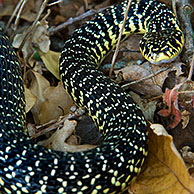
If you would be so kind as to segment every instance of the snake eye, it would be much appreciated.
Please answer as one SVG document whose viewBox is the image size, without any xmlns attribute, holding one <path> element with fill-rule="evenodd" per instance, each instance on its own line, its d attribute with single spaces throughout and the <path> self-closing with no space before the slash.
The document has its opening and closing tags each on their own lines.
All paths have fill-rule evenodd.
<svg viewBox="0 0 194 194">
<path fill-rule="evenodd" d="M 173 60 L 179 55 L 182 50 L 182 49 L 184 42 L 184 38 L 183 34 L 180 30 L 176 29 L 167 29 L 157 32 L 147 32 L 143 37 L 140 42 L 140 50 L 143 56 L 149 61 L 154 64 L 158 64 L 171 62 Z"/>
</svg>

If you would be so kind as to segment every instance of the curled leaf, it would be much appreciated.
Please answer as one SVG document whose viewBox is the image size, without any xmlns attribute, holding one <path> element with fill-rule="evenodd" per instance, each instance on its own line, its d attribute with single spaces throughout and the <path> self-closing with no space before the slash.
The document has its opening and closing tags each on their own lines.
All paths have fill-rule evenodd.
<svg viewBox="0 0 194 194">
<path fill-rule="evenodd" d="M 189 174 L 183 160 L 174 145 L 172 140 L 172 136 L 169 135 L 161 125 L 151 125 L 151 127 L 154 131 L 149 130 L 148 153 L 149 153 L 141 173 L 136 180 L 131 186 L 130 190 L 131 189 L 133 193 L 142 194 L 177 194 L 181 193 L 188 194 L 194 194 L 194 180 Z"/>
<path fill-rule="evenodd" d="M 173 122 L 167 127 L 174 128 L 180 123 L 181 119 L 181 113 L 178 106 L 178 92 L 173 89 L 172 90 L 166 89 L 163 99 L 166 103 L 168 107 L 168 109 L 164 109 L 159 111 L 159 115 L 160 114 L 164 117 L 169 117 L 167 116 L 173 115 L 174 117 Z"/>
</svg>

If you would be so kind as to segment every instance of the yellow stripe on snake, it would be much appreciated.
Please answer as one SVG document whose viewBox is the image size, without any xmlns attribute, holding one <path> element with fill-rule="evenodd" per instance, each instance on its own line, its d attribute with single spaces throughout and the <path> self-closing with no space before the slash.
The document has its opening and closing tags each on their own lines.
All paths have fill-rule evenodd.
<svg viewBox="0 0 194 194">
<path fill-rule="evenodd" d="M 127 186 L 139 173 L 147 153 L 147 127 L 145 119 L 141 111 L 129 95 L 124 92 L 116 83 L 99 72 L 96 67 L 113 48 L 117 42 L 127 5 L 128 1 L 124 0 L 121 4 L 112 6 L 101 13 L 97 14 L 95 18 L 77 29 L 73 34 L 66 42 L 60 58 L 60 72 L 62 81 L 66 90 L 70 95 L 78 106 L 84 107 L 104 137 L 103 143 L 93 150 L 75 153 L 65 153 L 52 151 L 32 143 L 30 139 L 24 134 L 25 122 L 25 105 L 23 83 L 21 69 L 17 58 L 6 36 L 0 31 L 0 150 L 0 191 L 7 193 L 54 194 L 58 193 L 69 194 L 103 194 L 107 193 L 111 194 L 124 192 Z M 156 64 L 173 60 L 182 50 L 184 39 L 183 34 L 172 11 L 166 7 L 166 5 L 153 0 L 133 0 L 128 15 L 123 34 L 123 39 L 133 33 L 143 33 L 144 35 L 140 43 L 140 49 L 145 58 L 151 62 Z"/>
</svg>

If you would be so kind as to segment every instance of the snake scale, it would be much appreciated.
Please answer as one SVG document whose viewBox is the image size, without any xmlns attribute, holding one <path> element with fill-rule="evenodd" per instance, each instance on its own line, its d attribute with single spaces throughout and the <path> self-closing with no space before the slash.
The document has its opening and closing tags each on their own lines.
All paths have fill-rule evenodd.
<svg viewBox="0 0 194 194">
<path fill-rule="evenodd" d="M 62 81 L 66 90 L 78 106 L 84 107 L 104 137 L 103 143 L 96 148 L 89 151 L 73 153 L 65 153 L 52 151 L 32 143 L 30 139 L 24 134 L 25 122 L 25 106 L 23 82 L 21 70 L 18 60 L 10 43 L 6 36 L 0 31 L 0 150 L 0 190 L 4 193 L 8 193 L 53 194 L 57 193 L 70 194 L 74 193 L 79 194 L 87 194 L 120 193 L 124 191 L 129 183 L 137 176 L 140 171 L 145 158 L 147 154 L 147 127 L 145 119 L 141 111 L 129 95 L 124 92 L 119 86 L 96 69 L 96 67 L 114 47 L 117 41 L 128 1 L 124 0 L 121 4 L 112 6 L 101 13 L 97 14 L 93 20 L 87 22 L 75 31 L 73 34 L 66 42 L 60 58 L 60 72 Z M 145 58 L 151 62 L 156 64 L 173 60 L 182 50 L 184 39 L 183 34 L 172 11 L 165 5 L 154 0 L 133 0 L 129 11 L 122 38 L 124 39 L 129 35 L 133 33 L 143 33 L 144 35 L 140 43 L 140 49 Z"/>
</svg>

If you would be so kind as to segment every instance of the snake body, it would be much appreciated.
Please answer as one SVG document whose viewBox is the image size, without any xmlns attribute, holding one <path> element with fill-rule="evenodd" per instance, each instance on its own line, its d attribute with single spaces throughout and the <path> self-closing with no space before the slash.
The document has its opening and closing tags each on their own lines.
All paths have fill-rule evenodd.
<svg viewBox="0 0 194 194">
<path fill-rule="evenodd" d="M 20 66 L 17 58 L 6 36 L 1 31 L 0 36 L 0 97 L 0 191 L 7 193 L 31 193 L 41 194 L 45 193 L 50 194 L 60 193 L 67 194 L 75 193 L 80 194 L 88 194 L 119 193 L 125 190 L 127 186 L 139 173 L 147 153 L 147 127 L 145 119 L 141 111 L 129 95 L 124 92 L 119 86 L 96 69 L 96 67 L 113 48 L 117 41 L 128 1 L 124 0 L 121 4 L 112 6 L 76 30 L 73 34 L 66 42 L 60 58 L 60 74 L 65 88 L 77 105 L 85 108 L 104 137 L 104 142 L 96 148 L 89 151 L 73 153 L 64 153 L 49 150 L 32 143 L 28 137 L 24 134 L 25 122 L 25 109 L 23 82 Z M 172 11 L 168 9 L 166 5 L 153 0 L 133 0 L 128 14 L 128 18 L 123 33 L 123 39 L 132 33 L 145 33 L 140 43 L 140 49 L 147 60 L 157 64 L 174 59 L 182 50 L 184 38 L 174 15 Z"/>
</svg>

